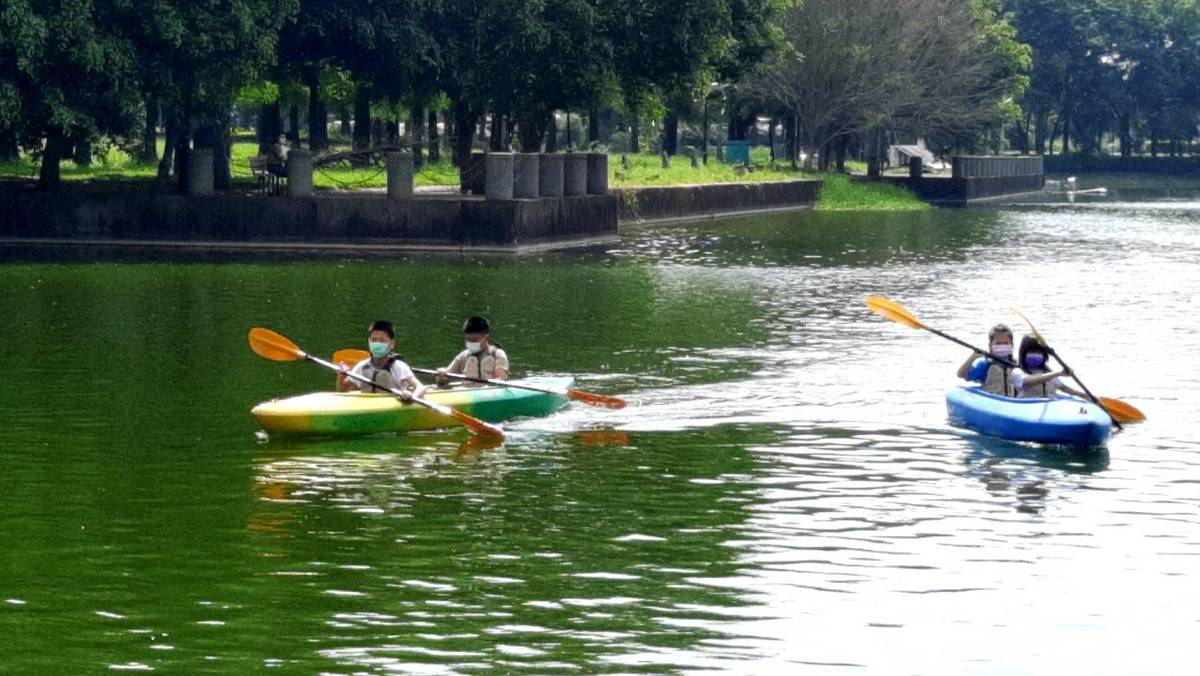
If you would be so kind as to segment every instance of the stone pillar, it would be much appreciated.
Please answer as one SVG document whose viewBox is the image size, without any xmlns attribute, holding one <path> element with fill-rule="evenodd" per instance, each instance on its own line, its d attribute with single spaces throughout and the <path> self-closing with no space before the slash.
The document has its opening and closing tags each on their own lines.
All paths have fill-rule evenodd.
<svg viewBox="0 0 1200 676">
<path fill-rule="evenodd" d="M 608 153 L 587 153 L 587 194 L 594 195 L 603 195 L 608 194 L 608 183 L 609 179 L 608 168 Z"/>
<path fill-rule="evenodd" d="M 311 151 L 301 148 L 289 150 L 286 164 L 287 176 L 287 193 L 289 197 L 307 197 L 313 195 L 313 163 Z"/>
<path fill-rule="evenodd" d="M 543 154 L 539 156 L 539 196 L 544 197 L 562 197 L 564 189 L 564 155 L 556 153 L 552 154 Z"/>
<path fill-rule="evenodd" d="M 197 148 L 191 150 L 188 157 L 188 164 L 187 191 L 189 195 L 214 195 L 214 177 L 213 150 L 209 148 Z"/>
<path fill-rule="evenodd" d="M 513 166 L 513 153 L 503 152 L 491 152 L 486 155 L 485 161 L 486 165 L 485 174 L 485 195 L 487 200 L 513 200 L 514 177 Z"/>
<path fill-rule="evenodd" d="M 580 196 L 587 194 L 587 155 L 583 153 L 566 153 L 564 161 L 564 196 Z"/>
<path fill-rule="evenodd" d="M 540 187 L 540 178 L 539 155 L 535 153 L 521 153 L 513 156 L 513 197 L 519 199 L 534 199 L 539 197 Z"/>
<path fill-rule="evenodd" d="M 923 162 L 921 157 L 910 157 L 909 162 L 909 179 L 921 179 L 923 172 Z"/>
<path fill-rule="evenodd" d="M 414 192 L 414 159 L 411 152 L 396 152 L 386 154 L 387 180 L 387 195 L 389 199 L 398 199 L 412 197 Z"/>
</svg>

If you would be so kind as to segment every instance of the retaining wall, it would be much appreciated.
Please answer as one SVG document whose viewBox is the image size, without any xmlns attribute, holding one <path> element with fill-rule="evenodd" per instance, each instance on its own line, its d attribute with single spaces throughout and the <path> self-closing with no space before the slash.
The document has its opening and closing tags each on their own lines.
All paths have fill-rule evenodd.
<svg viewBox="0 0 1200 676">
<path fill-rule="evenodd" d="M 512 248 L 563 245 L 617 236 L 618 199 L 610 195 L 593 195 L 580 197 L 489 201 L 477 198 L 435 197 L 388 199 L 382 195 L 339 195 L 292 198 L 229 194 L 206 196 L 165 195 L 142 192 L 103 194 L 80 192 L 43 193 L 25 185 L 0 182 L 0 237 L 14 239 L 96 240 L 230 244 L 305 243 L 318 247 L 323 243 L 406 246 Z"/>
<path fill-rule="evenodd" d="M 682 221 L 778 209 L 812 208 L 819 196 L 822 181 L 809 179 L 790 181 L 626 188 L 612 189 L 620 203 L 620 222 Z"/>
</svg>

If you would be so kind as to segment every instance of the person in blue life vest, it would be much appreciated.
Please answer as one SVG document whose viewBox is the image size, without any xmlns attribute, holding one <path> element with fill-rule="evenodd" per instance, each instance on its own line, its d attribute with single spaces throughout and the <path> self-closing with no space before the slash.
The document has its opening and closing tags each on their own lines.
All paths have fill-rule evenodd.
<svg viewBox="0 0 1200 676">
<path fill-rule="evenodd" d="M 340 378 L 338 385 L 339 391 L 386 392 L 388 388 L 401 391 L 400 399 L 406 402 L 423 395 L 425 387 L 415 376 L 410 367 L 393 353 L 395 346 L 395 330 L 391 321 L 379 320 L 371 324 L 368 335 L 368 346 L 371 357 L 361 361 L 352 368 L 342 367 L 342 373 L 351 373 L 367 379 L 371 383 L 365 383 L 349 378 Z"/>
<path fill-rule="evenodd" d="M 1071 377 L 1071 371 L 1065 368 L 1058 371 L 1051 371 L 1048 362 L 1050 352 L 1048 348 L 1040 343 L 1034 336 L 1027 335 L 1022 338 L 1019 350 L 1019 368 L 1012 371 L 1012 382 L 1017 392 L 1018 398 L 1039 398 L 1056 397 L 1059 390 L 1078 397 L 1085 397 L 1083 393 L 1064 384 L 1061 377 Z"/>
<path fill-rule="evenodd" d="M 471 316 L 464 322 L 463 329 L 466 347 L 444 368 L 438 369 L 436 377 L 439 385 L 446 385 L 450 380 L 446 374 L 451 374 L 486 380 L 506 380 L 509 376 L 510 363 L 506 352 L 500 347 L 492 343 L 490 337 L 490 322 L 481 316 Z M 478 386 L 482 384 L 467 381 L 467 386 Z"/>
<path fill-rule="evenodd" d="M 958 368 L 957 376 L 968 381 L 981 383 L 984 391 L 1008 397 L 1017 397 L 1017 392 L 1012 383 L 1011 374 L 1015 369 L 1013 359 L 1014 337 L 1012 330 L 1006 324 L 996 324 L 988 333 L 988 349 L 998 360 L 976 351 Z"/>
</svg>

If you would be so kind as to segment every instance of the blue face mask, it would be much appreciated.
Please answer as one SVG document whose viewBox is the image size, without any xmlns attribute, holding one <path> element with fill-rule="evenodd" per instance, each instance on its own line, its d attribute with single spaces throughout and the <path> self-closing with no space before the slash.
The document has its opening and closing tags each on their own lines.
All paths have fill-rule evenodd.
<svg viewBox="0 0 1200 676">
<path fill-rule="evenodd" d="M 385 342 L 369 342 L 369 348 L 372 355 L 376 358 L 384 358 L 389 352 L 389 344 Z"/>
<path fill-rule="evenodd" d="M 1035 353 L 1027 354 L 1025 361 L 1027 365 L 1034 368 L 1038 368 L 1044 366 L 1046 362 L 1046 357 L 1043 355 Z"/>
</svg>

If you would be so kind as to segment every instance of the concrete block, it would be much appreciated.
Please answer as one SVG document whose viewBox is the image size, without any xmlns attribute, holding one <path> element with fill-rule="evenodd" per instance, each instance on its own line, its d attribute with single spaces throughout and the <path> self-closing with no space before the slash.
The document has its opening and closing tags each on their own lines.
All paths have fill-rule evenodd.
<svg viewBox="0 0 1200 676">
<path fill-rule="evenodd" d="M 311 151 L 301 148 L 296 148 L 289 151 L 286 164 L 287 178 L 287 193 L 289 197 L 305 197 L 312 196 L 314 190 L 313 185 L 313 161 Z"/>
<path fill-rule="evenodd" d="M 198 148 L 190 151 L 188 158 L 187 190 L 189 195 L 214 195 L 214 179 L 213 150 L 208 148 Z"/>
<path fill-rule="evenodd" d="M 581 196 L 587 194 L 587 153 L 566 153 L 564 157 L 564 196 Z"/>
<path fill-rule="evenodd" d="M 513 200 L 514 188 L 513 153 L 501 152 L 491 152 L 486 154 L 485 163 L 485 195 L 487 200 Z"/>
<path fill-rule="evenodd" d="M 587 195 L 603 195 L 608 194 L 609 183 L 608 158 L 607 153 L 587 153 Z"/>
<path fill-rule="evenodd" d="M 539 196 L 544 197 L 562 197 L 564 188 L 564 155 L 547 153 L 539 155 Z"/>
<path fill-rule="evenodd" d="M 521 153 L 513 156 L 513 197 L 519 199 L 534 199 L 539 197 L 540 189 L 540 178 L 539 155 L 535 153 Z"/>
<path fill-rule="evenodd" d="M 389 199 L 397 199 L 413 197 L 414 192 L 414 159 L 412 153 L 396 153 L 387 153 L 386 159 L 387 175 L 387 195 Z"/>
</svg>

